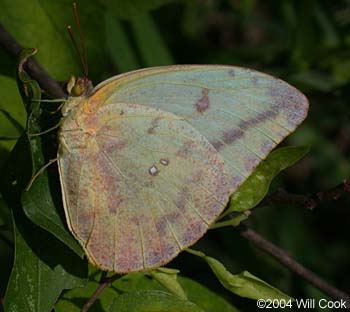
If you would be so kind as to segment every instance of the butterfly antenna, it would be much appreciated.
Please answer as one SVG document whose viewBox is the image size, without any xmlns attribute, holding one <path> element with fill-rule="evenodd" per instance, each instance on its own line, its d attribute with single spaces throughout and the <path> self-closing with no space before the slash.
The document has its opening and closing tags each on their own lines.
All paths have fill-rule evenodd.
<svg viewBox="0 0 350 312">
<path fill-rule="evenodd" d="M 80 59 L 83 69 L 85 75 L 85 65 L 82 54 L 76 41 L 73 32 L 72 27 L 69 25 L 67 28 L 69 34 L 72 42 L 74 46 L 74 48 L 77 54 L 79 59 Z"/>
<path fill-rule="evenodd" d="M 77 6 L 76 2 L 73 2 L 73 13 L 75 21 L 77 28 L 80 44 L 81 48 L 80 55 L 82 57 L 82 61 L 84 73 L 85 77 L 88 77 L 88 68 L 87 51 L 84 38 L 82 33 L 80 23 Z"/>
<path fill-rule="evenodd" d="M 87 54 L 83 36 L 82 35 L 79 18 L 78 16 L 77 7 L 76 3 L 73 3 L 73 13 L 75 21 L 76 26 L 78 30 L 78 33 L 80 46 L 75 38 L 73 30 L 71 25 L 68 26 L 67 29 L 75 50 L 80 60 L 82 66 L 84 77 L 88 78 L 88 69 Z"/>
</svg>

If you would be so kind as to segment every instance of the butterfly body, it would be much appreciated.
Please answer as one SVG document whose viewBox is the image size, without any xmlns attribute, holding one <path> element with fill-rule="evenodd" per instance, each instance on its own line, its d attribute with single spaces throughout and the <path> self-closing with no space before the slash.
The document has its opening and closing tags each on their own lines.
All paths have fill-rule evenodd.
<svg viewBox="0 0 350 312">
<path fill-rule="evenodd" d="M 60 145 L 58 153 L 58 161 L 64 206 L 69 228 L 83 247 L 90 261 L 102 269 L 120 272 L 140 271 L 158 267 L 168 262 L 180 252 L 197 241 L 225 208 L 230 196 L 274 146 L 293 130 L 306 116 L 307 102 L 304 96 L 294 88 L 279 80 L 267 75 L 245 69 L 228 66 L 184 65 L 146 69 L 120 75 L 107 80 L 96 87 L 91 94 L 70 99 L 63 109 L 64 118 L 60 131 Z"/>
</svg>

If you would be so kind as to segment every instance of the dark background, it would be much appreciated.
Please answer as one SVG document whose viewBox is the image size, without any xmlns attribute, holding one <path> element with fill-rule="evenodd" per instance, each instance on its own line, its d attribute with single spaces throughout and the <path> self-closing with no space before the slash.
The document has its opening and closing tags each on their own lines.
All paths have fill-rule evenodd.
<svg viewBox="0 0 350 312">
<path fill-rule="evenodd" d="M 142 67 L 169 64 L 227 64 L 253 68 L 279 77 L 294 85 L 307 95 L 310 101 L 309 117 L 284 144 L 293 145 L 310 145 L 310 152 L 305 158 L 275 179 L 270 191 L 282 188 L 291 193 L 306 194 L 328 189 L 340 183 L 350 175 L 350 1 L 293 1 L 289 0 L 275 1 L 202 0 L 192 1 L 150 1 L 151 6 L 136 0 L 136 7 L 122 2 L 101 1 L 90 2 L 78 1 L 83 31 L 87 44 L 91 78 L 95 84 L 117 73 Z M 350 210 L 350 197 L 348 192 L 337 201 L 321 203 L 313 212 L 302 207 L 283 205 L 267 206 L 254 210 L 247 224 L 259 233 L 287 251 L 296 259 L 342 290 L 350 293 L 350 250 L 349 246 Z M 40 1 L 61 40 L 45 36 L 45 29 L 38 30 L 34 16 L 25 17 L 23 13 L 11 12 L 9 1 L 1 0 L 5 8 L 0 15 L 1 21 L 22 45 L 39 47 L 38 61 L 59 81 L 66 81 L 72 72 L 79 76 L 79 62 L 74 53 L 64 27 L 73 21 L 69 1 Z M 197 246 L 222 261 L 231 272 L 250 271 L 295 298 L 326 298 L 323 294 L 245 241 L 233 229 L 212 230 Z M 183 254 L 174 261 L 173 266 L 181 268 L 183 274 L 190 276 L 224 296 L 239 308 L 254 310 L 255 302 L 236 297 L 223 289 L 206 266 L 192 256 Z M 14 77 L 15 62 L 1 50 L 0 55 L 0 75 Z M 0 271 L 7 272 L 12 260 L 9 256 L 12 252 L 1 243 Z M 10 150 L 11 142 L 1 145 L 0 162 L 6 158 Z M 51 52 L 50 57 L 42 57 L 50 41 L 62 42 L 60 46 L 48 46 Z M 116 16 L 121 18 L 116 26 Z M 13 134 L 14 130 L 5 130 Z"/>
</svg>

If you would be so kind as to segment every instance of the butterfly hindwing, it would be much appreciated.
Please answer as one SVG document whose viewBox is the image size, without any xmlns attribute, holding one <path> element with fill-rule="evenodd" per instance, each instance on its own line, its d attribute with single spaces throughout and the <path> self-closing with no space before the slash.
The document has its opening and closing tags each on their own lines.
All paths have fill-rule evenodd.
<svg viewBox="0 0 350 312">
<path fill-rule="evenodd" d="M 61 131 L 62 148 L 59 154 L 60 175 L 66 213 L 70 228 L 82 245 L 91 261 L 102 268 L 119 272 L 125 272 L 154 268 L 167 262 L 181 251 L 199 239 L 224 208 L 228 200 L 229 190 L 227 177 L 224 173 L 222 158 L 207 140 L 184 120 L 174 114 L 135 104 L 112 103 L 101 106 L 92 114 L 77 112 L 78 116 L 72 120 L 78 120 L 81 131 L 73 131 L 75 123 L 64 122 Z"/>
</svg>

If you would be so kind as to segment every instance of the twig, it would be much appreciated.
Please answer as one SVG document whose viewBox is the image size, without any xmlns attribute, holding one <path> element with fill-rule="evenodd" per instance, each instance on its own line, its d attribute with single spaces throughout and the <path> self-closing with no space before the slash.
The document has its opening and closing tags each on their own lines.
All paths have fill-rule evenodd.
<svg viewBox="0 0 350 312">
<path fill-rule="evenodd" d="M 25 68 L 29 75 L 38 82 L 42 89 L 44 90 L 54 98 L 66 98 L 67 95 L 58 83 L 50 77 L 48 73 L 38 64 L 34 60 L 30 59 L 26 62 Z M 0 44 L 12 57 L 17 58 L 22 48 L 18 42 L 6 31 L 2 24 L 0 24 Z"/>
<path fill-rule="evenodd" d="M 270 195 L 265 197 L 265 199 L 258 205 L 259 207 L 264 206 L 270 204 L 289 204 L 302 206 L 310 210 L 312 210 L 321 203 L 325 201 L 333 200 L 337 200 L 345 193 L 350 193 L 350 181 L 345 179 L 342 183 L 328 190 L 324 191 L 317 192 L 313 194 L 309 195 L 291 194 L 286 192 L 282 190 L 278 190 Z"/>
<path fill-rule="evenodd" d="M 112 276 L 103 280 L 100 284 L 96 289 L 92 296 L 89 299 L 84 305 L 80 311 L 81 312 L 87 312 L 88 310 L 94 303 L 105 288 L 110 287 L 113 282 L 119 277 L 120 277 L 120 274 L 116 274 Z"/>
<path fill-rule="evenodd" d="M 350 308 L 350 295 L 342 291 L 331 285 L 325 281 L 317 275 L 303 266 L 295 260 L 289 256 L 287 252 L 283 250 L 264 238 L 254 231 L 243 224 L 241 224 L 235 228 L 239 231 L 240 235 L 246 239 L 251 242 L 259 248 L 272 256 L 278 261 L 310 283 L 319 289 L 327 295 L 332 298 L 338 300 L 342 299 L 346 301 L 347 308 Z"/>
</svg>

